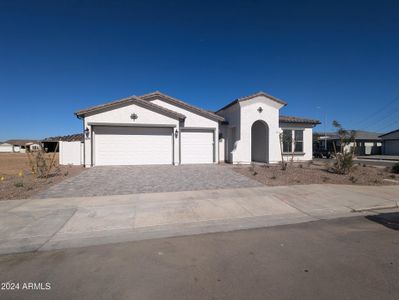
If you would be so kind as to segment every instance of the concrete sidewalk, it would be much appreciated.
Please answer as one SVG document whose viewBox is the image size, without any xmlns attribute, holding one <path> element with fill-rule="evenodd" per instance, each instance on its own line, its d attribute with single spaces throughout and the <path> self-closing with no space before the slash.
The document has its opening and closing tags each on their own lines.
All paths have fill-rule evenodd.
<svg viewBox="0 0 399 300">
<path fill-rule="evenodd" d="M 0 254 L 9 253 L 77 247 L 164 237 L 216 232 L 290 224 L 326 219 L 366 214 L 358 211 L 365 209 L 398 207 L 399 195 L 399 186 L 384 186 L 378 187 L 364 186 L 326 185 L 307 185 L 276 187 L 263 187 L 182 192 L 137 194 L 131 195 L 76 198 L 68 198 L 0 201 Z"/>
</svg>

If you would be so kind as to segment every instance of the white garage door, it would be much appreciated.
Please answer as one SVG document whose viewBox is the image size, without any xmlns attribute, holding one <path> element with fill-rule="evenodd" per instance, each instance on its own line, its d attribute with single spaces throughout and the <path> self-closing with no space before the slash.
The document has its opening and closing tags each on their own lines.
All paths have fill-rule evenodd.
<svg viewBox="0 0 399 300">
<path fill-rule="evenodd" d="M 388 140 L 384 142 L 384 154 L 387 155 L 399 155 L 399 141 L 395 140 L 391 140 L 391 141 Z"/>
<path fill-rule="evenodd" d="M 181 164 L 194 164 L 209 163 L 213 163 L 214 150 L 214 146 L 213 141 L 214 137 L 213 131 L 181 131 Z"/>
<path fill-rule="evenodd" d="M 135 165 L 158 164 L 172 164 L 172 128 L 153 128 L 131 127 L 113 127 L 99 126 L 94 128 L 94 165 Z"/>
</svg>

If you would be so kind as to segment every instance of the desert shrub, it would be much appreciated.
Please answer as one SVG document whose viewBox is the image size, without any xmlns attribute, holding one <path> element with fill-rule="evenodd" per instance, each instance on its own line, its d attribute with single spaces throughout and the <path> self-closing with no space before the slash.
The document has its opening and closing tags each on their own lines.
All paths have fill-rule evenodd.
<svg viewBox="0 0 399 300">
<path fill-rule="evenodd" d="M 301 164 L 299 164 L 299 168 L 303 168 L 303 165 Z"/>
<path fill-rule="evenodd" d="M 24 186 L 24 183 L 21 181 L 17 181 L 19 182 L 15 182 L 14 185 L 15 187 L 19 188 Z"/>
<path fill-rule="evenodd" d="M 56 165 L 55 158 L 55 154 L 51 157 L 46 157 L 46 153 L 42 150 L 41 151 L 29 152 L 27 152 L 27 155 L 32 174 L 39 178 L 46 178 L 48 177 L 50 173 L 54 174 L 54 170 L 57 174 L 60 174 L 60 169 Z"/>
<path fill-rule="evenodd" d="M 393 179 L 397 178 L 396 177 L 394 174 L 390 174 L 389 177 Z"/>
<path fill-rule="evenodd" d="M 355 140 L 356 132 L 352 131 L 345 130 L 340 123 L 334 120 L 332 125 L 337 129 L 337 133 L 339 137 L 340 147 L 339 149 L 336 149 L 335 143 L 333 143 L 335 158 L 335 162 L 332 171 L 338 174 L 348 174 L 352 168 L 354 164 L 353 160 L 355 152 L 356 146 Z M 349 151 L 345 150 L 346 146 L 350 146 L 352 142 L 354 145 L 353 147 L 351 146 Z"/>
<path fill-rule="evenodd" d="M 392 167 L 391 171 L 394 173 L 399 174 L 399 163 L 395 163 Z"/>
<path fill-rule="evenodd" d="M 274 175 L 270 178 L 274 180 L 278 178 Z"/>
<path fill-rule="evenodd" d="M 324 176 L 322 176 L 322 181 L 324 182 L 326 182 L 330 179 L 328 177 Z"/>
<path fill-rule="evenodd" d="M 346 152 L 342 153 L 337 153 L 337 156 L 336 161 L 333 168 L 334 172 L 338 174 L 348 174 L 351 170 L 353 167 L 354 162 L 352 153 Z"/>
<path fill-rule="evenodd" d="M 352 183 L 356 183 L 358 179 L 356 177 L 352 176 L 351 175 L 349 179 Z"/>
</svg>

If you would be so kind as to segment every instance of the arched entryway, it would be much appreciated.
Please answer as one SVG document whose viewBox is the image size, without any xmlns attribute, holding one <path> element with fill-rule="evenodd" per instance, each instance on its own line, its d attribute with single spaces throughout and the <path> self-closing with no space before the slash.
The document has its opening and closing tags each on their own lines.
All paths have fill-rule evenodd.
<svg viewBox="0 0 399 300">
<path fill-rule="evenodd" d="M 263 162 L 267 163 L 269 160 L 269 130 L 268 125 L 263 121 L 259 120 L 254 122 L 251 128 L 251 160 L 254 162 Z"/>
</svg>

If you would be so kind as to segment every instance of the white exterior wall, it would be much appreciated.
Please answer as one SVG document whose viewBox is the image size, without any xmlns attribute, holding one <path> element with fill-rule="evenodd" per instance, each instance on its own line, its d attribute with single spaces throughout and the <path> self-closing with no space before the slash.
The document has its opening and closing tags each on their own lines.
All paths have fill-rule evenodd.
<svg viewBox="0 0 399 300">
<path fill-rule="evenodd" d="M 252 99 L 240 102 L 231 106 L 226 109 L 219 112 L 229 123 L 228 128 L 236 128 L 236 134 L 235 148 L 227 154 L 230 155 L 229 161 L 233 163 L 240 163 L 247 164 L 251 163 L 251 130 L 253 123 L 259 120 L 263 121 L 268 125 L 269 141 L 269 146 L 268 151 L 269 155 L 268 159 L 270 163 L 275 163 L 281 160 L 279 144 L 279 110 L 282 106 L 282 105 L 263 96 L 257 96 Z M 227 139 L 231 139 L 227 128 Z M 262 108 L 262 112 L 257 111 L 260 106 Z"/>
<path fill-rule="evenodd" d="M 81 165 L 83 162 L 83 145 L 84 144 L 79 141 L 70 142 L 60 141 L 59 144 L 59 164 L 62 165 Z"/>
<path fill-rule="evenodd" d="M 241 109 L 239 105 L 233 105 L 229 107 L 218 113 L 225 118 L 229 125 L 223 125 L 220 129 L 225 140 L 225 161 L 233 163 L 235 161 L 237 145 L 237 142 L 240 138 L 240 111 Z"/>
<path fill-rule="evenodd" d="M 13 152 L 13 145 L 9 144 L 1 144 L 0 147 L 0 152 Z"/>
<path fill-rule="evenodd" d="M 216 157 L 215 161 L 216 163 L 220 160 L 218 159 L 219 147 L 218 143 L 219 129 L 219 122 L 197 114 L 193 112 L 172 104 L 166 102 L 161 99 L 156 99 L 151 101 L 151 102 L 155 104 L 176 112 L 180 113 L 186 116 L 184 123 L 184 127 L 207 128 L 211 128 L 215 130 L 214 139 L 215 151 Z"/>
<path fill-rule="evenodd" d="M 175 119 L 134 104 L 129 105 L 117 108 L 112 108 L 106 111 L 91 115 L 86 116 L 84 119 L 84 128 L 89 128 L 91 138 L 85 138 L 84 145 L 85 143 L 84 152 L 84 164 L 86 167 L 90 167 L 92 163 L 91 158 L 92 149 L 91 148 L 92 139 L 96 140 L 90 124 L 91 123 L 106 123 L 110 125 L 114 124 L 139 125 L 174 125 L 176 129 L 180 131 L 179 124 L 179 120 Z M 175 164 L 179 162 L 179 139 L 174 138 L 174 160 Z M 132 113 L 136 113 L 138 117 L 134 122 L 130 117 Z"/>
<path fill-rule="evenodd" d="M 224 138 L 220 138 L 219 141 L 219 162 L 224 162 L 225 160 L 225 140 Z"/>
</svg>

